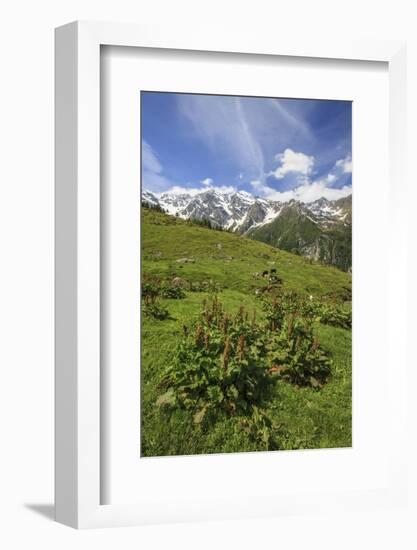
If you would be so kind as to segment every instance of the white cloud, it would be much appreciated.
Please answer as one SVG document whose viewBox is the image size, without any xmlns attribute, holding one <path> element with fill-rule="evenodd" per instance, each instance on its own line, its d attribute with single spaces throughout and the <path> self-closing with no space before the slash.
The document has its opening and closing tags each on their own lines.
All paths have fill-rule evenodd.
<svg viewBox="0 0 417 550">
<path fill-rule="evenodd" d="M 251 184 L 255 194 L 265 198 L 282 202 L 287 202 L 294 199 L 303 202 L 309 203 L 323 197 L 329 200 L 335 200 L 352 194 L 352 186 L 347 186 L 337 189 L 328 186 L 328 175 L 326 178 L 312 182 L 307 179 L 296 188 L 282 192 L 276 190 L 258 180 L 251 181 Z"/>
<path fill-rule="evenodd" d="M 332 170 L 319 182 L 327 186 L 331 186 L 335 181 L 345 178 L 346 181 L 346 177 L 344 178 L 344 174 L 351 173 L 352 171 L 352 164 L 351 157 L 349 154 L 346 158 L 337 160 L 334 165 Z"/>
<path fill-rule="evenodd" d="M 335 200 L 350 195 L 353 189 L 349 186 L 345 186 L 339 189 L 327 187 L 324 183 L 320 181 L 302 185 L 290 191 L 282 192 L 282 193 L 274 191 L 268 194 L 267 198 L 285 202 L 293 199 L 308 203 L 319 199 L 323 197 L 329 200 Z"/>
<path fill-rule="evenodd" d="M 286 174 L 293 173 L 304 175 L 306 176 L 311 174 L 314 164 L 314 156 L 308 156 L 301 152 L 296 152 L 288 148 L 282 153 L 280 153 L 275 156 L 275 160 L 279 161 L 282 164 L 270 174 L 273 175 L 278 179 L 282 179 Z"/>
<path fill-rule="evenodd" d="M 270 199 L 285 202 L 293 199 L 308 203 L 323 197 L 329 200 L 336 200 L 352 194 L 352 186 L 348 184 L 338 188 L 332 187 L 332 184 L 342 177 L 343 173 L 348 173 L 352 171 L 352 162 L 350 154 L 343 159 L 338 160 L 328 174 L 317 180 L 311 179 L 311 174 L 314 164 L 314 157 L 305 155 L 302 153 L 297 153 L 287 148 L 282 155 L 277 155 L 278 160 L 281 160 L 282 164 L 277 171 L 284 175 L 290 172 L 295 172 L 298 183 L 293 189 L 283 192 L 277 191 L 259 181 L 252 182 L 253 189 L 264 197 Z"/>
<path fill-rule="evenodd" d="M 206 178 L 200 181 L 200 183 L 206 186 L 210 186 L 214 183 L 213 179 L 208 177 L 209 178 Z"/>
<path fill-rule="evenodd" d="M 259 180 L 254 180 L 250 182 L 255 194 L 263 197 L 267 197 L 269 194 L 274 192 L 274 189 L 273 189 L 261 181 Z"/>
<path fill-rule="evenodd" d="M 352 171 L 352 160 L 350 154 L 343 159 L 338 159 L 340 160 L 336 161 L 335 166 L 341 169 L 345 173 L 351 173 Z"/>
<path fill-rule="evenodd" d="M 340 189 L 328 187 L 324 181 L 318 181 L 310 184 L 306 184 L 299 187 L 294 190 L 294 198 L 303 202 L 312 202 L 322 197 L 323 197 L 329 200 L 335 200 L 349 195 L 353 192 L 351 186 L 345 186 Z"/>
<path fill-rule="evenodd" d="M 166 193 L 177 195 L 186 194 L 192 196 L 194 196 L 209 190 L 205 187 L 196 188 L 190 187 L 185 187 L 176 185 L 171 187 L 165 191 L 159 193 L 155 193 L 156 196 L 160 196 Z M 222 194 L 226 194 L 233 193 L 237 191 L 236 187 L 230 186 L 219 186 L 217 187 L 210 187 L 210 191 L 213 190 L 217 192 Z"/>
</svg>

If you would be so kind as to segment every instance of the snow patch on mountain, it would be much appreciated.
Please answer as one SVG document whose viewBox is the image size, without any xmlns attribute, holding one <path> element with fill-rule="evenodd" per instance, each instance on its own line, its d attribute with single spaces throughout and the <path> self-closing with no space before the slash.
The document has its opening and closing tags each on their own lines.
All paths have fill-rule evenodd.
<svg viewBox="0 0 417 550">
<path fill-rule="evenodd" d="M 158 205 L 168 213 L 186 219 L 208 219 L 214 225 L 244 234 L 263 225 L 270 223 L 280 215 L 284 209 L 293 208 L 301 215 L 307 217 L 316 224 L 327 226 L 337 223 L 344 223 L 348 215 L 346 208 L 337 201 L 332 201 L 322 198 L 310 203 L 304 203 L 294 200 L 287 202 L 281 202 L 253 196 L 245 191 L 225 193 L 210 188 L 197 193 L 153 193 L 148 190 L 142 191 L 142 201 L 146 202 L 152 206 Z"/>
</svg>

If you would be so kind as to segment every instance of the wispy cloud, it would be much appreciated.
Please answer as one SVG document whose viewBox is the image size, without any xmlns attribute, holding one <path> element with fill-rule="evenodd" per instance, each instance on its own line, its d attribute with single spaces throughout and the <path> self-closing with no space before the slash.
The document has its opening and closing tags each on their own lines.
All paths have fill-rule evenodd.
<svg viewBox="0 0 417 550">
<path fill-rule="evenodd" d="M 298 117 L 291 113 L 283 104 L 282 100 L 272 98 L 268 100 L 273 109 L 277 111 L 282 118 L 293 128 L 304 135 L 304 137 L 310 138 L 312 137 L 310 128 L 301 117 Z"/>
<path fill-rule="evenodd" d="M 245 152 L 249 152 L 253 166 L 262 178 L 264 171 L 264 158 L 262 150 L 259 144 L 251 131 L 250 127 L 245 115 L 241 100 L 240 98 L 235 98 L 235 102 L 237 115 L 237 119 L 241 129 L 241 135 L 243 138 L 243 149 Z"/>
<path fill-rule="evenodd" d="M 144 189 L 148 189 L 152 191 L 161 191 L 172 186 L 172 183 L 163 174 L 163 168 L 155 152 L 152 148 L 149 143 L 142 139 L 142 147 L 141 151 L 142 157 L 142 185 Z"/>
<path fill-rule="evenodd" d="M 144 140 L 142 140 L 142 166 L 145 171 L 149 171 L 158 174 L 162 172 L 162 166 L 157 157 L 151 146 Z"/>
<path fill-rule="evenodd" d="M 214 154 L 218 154 L 223 157 L 227 157 L 239 167 L 241 173 L 250 174 L 259 177 L 264 171 L 264 161 L 262 149 L 251 127 L 246 111 L 247 105 L 238 97 L 229 97 L 190 95 L 178 95 L 177 100 L 180 114 L 189 122 L 196 134 Z"/>
</svg>

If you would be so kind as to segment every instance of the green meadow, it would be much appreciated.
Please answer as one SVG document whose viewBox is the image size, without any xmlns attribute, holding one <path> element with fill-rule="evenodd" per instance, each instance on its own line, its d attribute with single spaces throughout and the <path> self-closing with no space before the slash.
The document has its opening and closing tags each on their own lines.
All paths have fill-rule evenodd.
<svg viewBox="0 0 417 550">
<path fill-rule="evenodd" d="M 351 308 L 351 276 L 347 273 L 227 231 L 218 231 L 176 218 L 150 208 L 142 208 L 141 218 L 142 260 L 141 392 L 141 456 L 191 455 L 190 454 L 350 447 L 352 442 L 352 384 L 351 329 L 338 318 Z M 273 300 L 275 316 L 282 304 L 287 312 L 280 325 L 282 334 L 274 334 L 275 324 L 270 322 L 264 303 Z M 268 359 L 281 354 L 274 346 L 286 346 L 284 366 Z M 301 349 L 304 336 L 314 342 L 306 352 L 291 351 L 297 345 Z M 228 323 L 235 328 L 236 343 L 223 326 Z M 317 362 L 317 375 L 310 375 L 308 360 Z M 291 340 L 294 322 L 300 330 L 296 342 Z M 312 312 L 304 327 L 303 311 Z M 216 321 L 207 311 L 215 310 Z M 320 365 L 326 363 L 326 370 L 319 371 Z M 239 381 L 239 368 L 245 383 Z M 251 364 L 259 356 L 259 365 Z M 288 305 L 291 299 L 297 306 Z"/>
</svg>

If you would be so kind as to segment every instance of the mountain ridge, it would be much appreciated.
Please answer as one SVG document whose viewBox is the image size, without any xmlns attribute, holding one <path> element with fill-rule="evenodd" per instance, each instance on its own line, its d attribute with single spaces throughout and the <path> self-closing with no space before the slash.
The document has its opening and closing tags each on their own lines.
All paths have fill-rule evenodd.
<svg viewBox="0 0 417 550">
<path fill-rule="evenodd" d="M 346 272 L 351 270 L 351 234 L 352 212 L 352 194 L 337 200 L 329 200 L 323 197 L 309 203 L 293 199 L 285 202 L 256 197 L 244 192 L 221 193 L 213 189 L 207 189 L 197 193 L 153 193 L 147 190 L 142 191 L 142 201 L 161 208 L 169 214 L 185 219 L 209 220 L 212 226 L 235 232 L 291 252 L 338 267 Z"/>
</svg>

